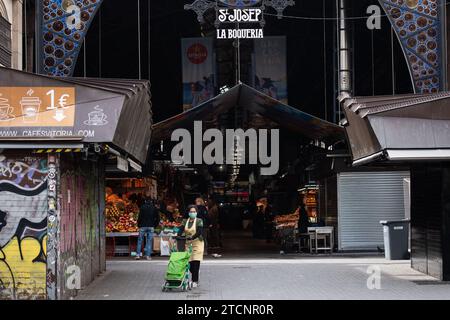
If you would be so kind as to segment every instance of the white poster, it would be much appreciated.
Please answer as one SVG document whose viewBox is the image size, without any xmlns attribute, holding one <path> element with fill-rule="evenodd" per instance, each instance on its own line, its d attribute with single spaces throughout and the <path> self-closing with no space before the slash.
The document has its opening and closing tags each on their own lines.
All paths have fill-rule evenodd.
<svg viewBox="0 0 450 320">
<path fill-rule="evenodd" d="M 275 37 L 266 37 L 262 39 L 258 39 L 254 40 L 254 48 L 255 52 L 254 59 L 254 87 L 258 90 L 286 104 L 288 103 L 287 78 L 286 40 L 286 37 L 282 36 Z"/>
<path fill-rule="evenodd" d="M 210 38 L 184 38 L 182 41 L 182 56 L 183 78 L 183 104 L 184 110 L 187 110 L 197 106 L 206 101 L 210 100 L 215 96 L 214 67 L 213 40 Z"/>
</svg>

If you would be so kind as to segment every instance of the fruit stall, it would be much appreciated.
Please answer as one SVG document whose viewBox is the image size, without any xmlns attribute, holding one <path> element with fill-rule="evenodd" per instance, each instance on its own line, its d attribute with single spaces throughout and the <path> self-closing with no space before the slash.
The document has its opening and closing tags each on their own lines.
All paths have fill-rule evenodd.
<svg viewBox="0 0 450 320">
<path fill-rule="evenodd" d="M 144 195 L 147 190 L 155 188 L 155 182 L 147 179 L 115 179 L 107 183 L 106 194 L 105 218 L 106 222 L 106 246 L 107 256 L 111 257 L 118 256 L 130 256 L 135 255 L 139 233 L 138 223 L 139 209 L 144 199 Z M 178 205 L 175 201 L 166 200 L 164 204 L 164 210 L 159 210 L 160 216 L 160 225 L 155 230 L 153 241 L 153 253 L 161 253 L 161 249 L 171 237 L 175 236 L 181 224 L 182 217 L 178 209 Z M 161 206 L 158 203 L 157 207 Z"/>
<path fill-rule="evenodd" d="M 131 200 L 125 195 L 121 195 L 114 193 L 111 187 L 106 187 L 106 194 L 105 218 L 106 224 L 106 248 L 108 256 L 112 256 L 129 255 L 135 247 L 137 242 L 138 232 L 137 222 L 139 211 L 139 207 L 137 203 Z"/>
<path fill-rule="evenodd" d="M 279 215 L 274 218 L 275 232 L 275 241 L 279 244 L 281 248 L 286 248 L 294 246 L 296 241 L 296 235 L 299 217 L 299 209 L 295 212 L 290 214 Z"/>
<path fill-rule="evenodd" d="M 136 250 L 138 235 L 138 230 L 137 221 L 139 213 L 139 209 L 146 191 L 150 190 L 151 183 L 149 178 L 142 179 L 136 178 L 107 178 L 106 181 L 105 199 L 106 247 L 107 256 L 129 256 L 132 252 Z"/>
</svg>

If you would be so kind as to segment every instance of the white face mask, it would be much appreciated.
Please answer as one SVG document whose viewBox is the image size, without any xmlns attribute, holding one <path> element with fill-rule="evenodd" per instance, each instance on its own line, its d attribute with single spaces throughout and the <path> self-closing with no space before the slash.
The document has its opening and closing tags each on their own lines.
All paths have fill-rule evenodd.
<svg viewBox="0 0 450 320">
<path fill-rule="evenodd" d="M 197 216 L 197 212 L 189 212 L 189 216 L 191 219 L 195 219 Z"/>
</svg>

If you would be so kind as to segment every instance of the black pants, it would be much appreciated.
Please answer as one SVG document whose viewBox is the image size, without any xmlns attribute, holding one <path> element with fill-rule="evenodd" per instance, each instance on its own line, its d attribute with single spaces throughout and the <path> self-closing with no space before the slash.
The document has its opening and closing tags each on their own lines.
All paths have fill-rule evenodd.
<svg viewBox="0 0 450 320">
<path fill-rule="evenodd" d="M 268 241 L 272 239 L 272 235 L 273 227 L 272 223 L 268 223 L 266 222 L 264 226 L 264 231 L 265 239 Z"/>
<path fill-rule="evenodd" d="M 200 261 L 191 261 L 190 264 L 190 271 L 192 275 L 192 281 L 194 282 L 198 282 L 199 278 Z"/>
</svg>

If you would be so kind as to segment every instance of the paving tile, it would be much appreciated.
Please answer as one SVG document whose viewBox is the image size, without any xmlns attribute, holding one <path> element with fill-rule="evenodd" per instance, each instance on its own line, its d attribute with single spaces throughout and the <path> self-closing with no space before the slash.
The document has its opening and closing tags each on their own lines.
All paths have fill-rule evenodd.
<svg viewBox="0 0 450 320">
<path fill-rule="evenodd" d="M 362 258 L 341 256 L 337 257 L 293 257 L 283 258 L 259 258 L 250 257 L 227 259 L 207 259 L 201 264 L 200 279 L 200 287 L 188 292 L 162 292 L 161 288 L 167 265 L 167 259 L 159 258 L 152 261 L 112 260 L 107 263 L 107 272 L 99 277 L 89 286 L 80 292 L 76 299 L 96 299 L 181 300 L 242 300 L 251 299 L 258 300 L 267 299 L 272 300 L 349 299 L 450 299 L 450 284 L 442 284 L 432 278 L 412 270 L 408 261 L 387 261 L 379 257 L 366 257 Z M 369 266 L 378 266 L 381 271 L 381 288 L 370 290 L 366 284 L 369 277 L 368 270 Z"/>
</svg>

